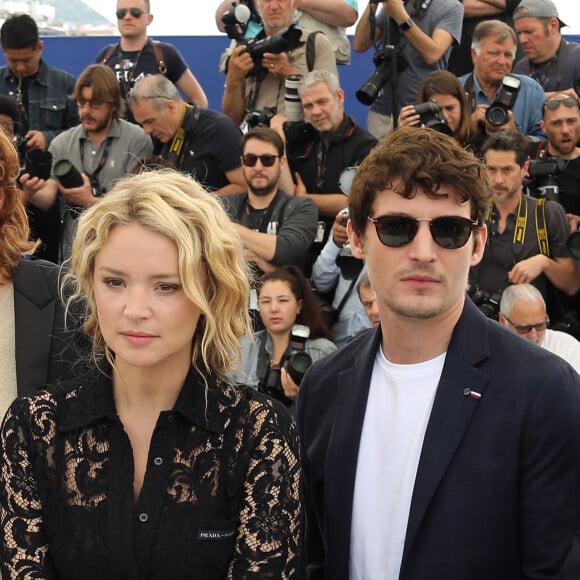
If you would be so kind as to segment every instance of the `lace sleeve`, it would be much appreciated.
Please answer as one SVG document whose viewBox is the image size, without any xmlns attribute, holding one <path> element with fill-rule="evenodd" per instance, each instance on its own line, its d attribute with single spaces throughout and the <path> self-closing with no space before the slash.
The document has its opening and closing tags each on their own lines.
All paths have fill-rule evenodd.
<svg viewBox="0 0 580 580">
<path fill-rule="evenodd" d="M 250 405 L 254 427 L 255 444 L 244 485 L 239 513 L 240 519 L 234 553 L 228 574 L 228 578 L 272 578 L 278 580 L 295 578 L 297 574 L 300 526 L 298 442 L 294 422 L 288 412 L 271 401 L 254 401 Z"/>
<path fill-rule="evenodd" d="M 0 435 L 1 454 L 0 461 L 0 492 L 1 568 L 3 580 L 14 579 L 50 579 L 55 577 L 47 555 L 48 549 L 44 535 L 42 516 L 42 507 L 33 468 L 32 445 L 43 447 L 53 428 L 43 416 L 48 407 L 42 405 L 40 397 L 17 399 L 9 409 L 2 425 Z"/>
</svg>

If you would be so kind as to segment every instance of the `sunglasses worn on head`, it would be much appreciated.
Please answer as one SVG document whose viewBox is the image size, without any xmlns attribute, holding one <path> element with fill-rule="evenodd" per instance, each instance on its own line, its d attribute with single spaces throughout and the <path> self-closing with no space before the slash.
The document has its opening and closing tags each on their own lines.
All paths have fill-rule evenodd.
<svg viewBox="0 0 580 580">
<path fill-rule="evenodd" d="M 536 324 L 526 325 L 521 325 L 517 324 L 512 321 L 504 314 L 503 315 L 504 317 L 511 326 L 513 326 L 517 333 L 522 335 L 529 334 L 533 328 L 537 332 L 541 332 L 545 330 L 549 322 L 548 316 L 545 321 Z"/>
<path fill-rule="evenodd" d="M 401 247 L 410 243 L 415 237 L 418 231 L 420 221 L 429 221 L 430 232 L 435 242 L 441 247 L 447 249 L 457 249 L 463 247 L 467 242 L 472 232 L 478 224 L 477 220 L 472 220 L 459 216 L 445 216 L 434 218 L 416 218 L 394 215 L 388 215 L 375 218 L 368 216 L 367 219 L 375 225 L 377 235 L 382 244 L 389 247 Z"/>
<path fill-rule="evenodd" d="M 573 96 L 567 96 L 569 97 L 547 99 L 544 103 L 544 110 L 547 109 L 551 111 L 557 110 L 560 106 L 562 104 L 569 108 L 575 107 L 580 108 L 580 104 L 577 98 Z"/>
<path fill-rule="evenodd" d="M 269 154 L 257 155 L 248 153 L 241 156 L 243 165 L 249 167 L 254 167 L 259 159 L 263 167 L 270 167 L 274 165 L 276 158 L 281 157 L 278 155 Z"/>
<path fill-rule="evenodd" d="M 130 8 L 123 8 L 117 9 L 116 13 L 117 19 L 123 19 L 126 15 L 129 12 L 133 18 L 140 18 L 144 12 L 144 10 L 140 8 L 136 7 L 132 7 Z"/>
</svg>

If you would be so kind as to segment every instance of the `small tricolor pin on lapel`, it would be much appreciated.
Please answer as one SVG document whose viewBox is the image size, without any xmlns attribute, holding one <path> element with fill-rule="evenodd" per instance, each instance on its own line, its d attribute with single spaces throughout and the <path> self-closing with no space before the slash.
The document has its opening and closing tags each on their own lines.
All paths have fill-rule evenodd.
<svg viewBox="0 0 580 580">
<path fill-rule="evenodd" d="M 465 387 L 464 392 L 463 391 L 464 396 L 468 396 L 477 400 L 481 399 L 482 396 L 481 393 L 475 391 Z"/>
</svg>

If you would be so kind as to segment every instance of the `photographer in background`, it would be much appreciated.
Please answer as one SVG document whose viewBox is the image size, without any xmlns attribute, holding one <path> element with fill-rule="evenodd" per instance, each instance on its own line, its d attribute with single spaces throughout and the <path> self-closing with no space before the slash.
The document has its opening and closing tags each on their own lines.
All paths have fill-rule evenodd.
<svg viewBox="0 0 580 580">
<path fill-rule="evenodd" d="M 38 27 L 34 19 L 29 14 L 17 14 L 5 19 L 0 31 L 0 38 L 6 66 L 0 67 L 0 94 L 15 98 L 20 111 L 21 121 L 15 131 L 18 135 L 21 146 L 19 151 L 22 162 L 25 151 L 35 148 L 45 151 L 59 133 L 76 125 L 79 121 L 78 113 L 74 101 L 69 99 L 75 87 L 75 77 L 63 70 L 51 66 L 43 59 L 44 41 L 40 39 Z M 45 211 L 33 206 L 27 208 L 31 230 L 31 239 L 41 238 L 42 244 L 36 253 L 37 257 L 43 258 L 54 262 L 58 261 L 61 230 L 59 208 L 55 206 Z"/>
<path fill-rule="evenodd" d="M 252 43 L 243 42 L 233 50 L 228 62 L 224 94 L 222 100 L 222 111 L 238 124 L 242 124 L 247 114 L 256 111 L 262 111 L 267 108 L 282 114 L 285 110 L 284 95 L 285 78 L 291 75 L 303 75 L 314 69 L 324 69 L 338 74 L 332 46 L 324 34 L 315 34 L 310 45 L 310 59 L 308 53 L 308 39 L 311 33 L 300 29 L 292 29 L 298 37 L 298 46 L 288 50 L 275 53 L 268 50 L 252 51 Z M 274 2 L 267 0 L 255 0 L 255 6 L 263 23 L 264 31 L 256 37 L 256 41 L 270 39 L 279 33 L 284 33 L 285 29 L 293 25 L 293 19 L 298 0 L 278 0 Z M 274 44 L 280 46 L 280 37 Z M 279 50 L 274 45 L 273 50 Z"/>
<path fill-rule="evenodd" d="M 301 79 L 298 85 L 298 95 L 304 116 L 304 123 L 288 123 L 284 116 L 278 115 L 272 119 L 271 125 L 285 140 L 288 165 L 283 171 L 281 184 L 285 190 L 298 196 L 305 196 L 316 203 L 320 223 L 316 243 L 311 250 L 310 266 L 327 240 L 336 214 L 347 205 L 348 190 L 340 184 L 345 170 L 358 166 L 377 142 L 371 134 L 357 125 L 353 118 L 344 112 L 344 91 L 340 88 L 337 75 L 325 70 L 314 70 Z"/>
<path fill-rule="evenodd" d="M 546 93 L 558 91 L 565 91 L 574 95 L 572 87 L 580 78 L 580 45 L 563 39 L 560 28 L 567 25 L 559 19 L 558 11 L 554 3 L 550 0 L 522 0 L 515 10 L 513 15 L 514 27 L 526 56 L 518 61 L 514 67 L 513 72 L 529 76 L 538 82 Z"/>
<path fill-rule="evenodd" d="M 386 62 L 376 66 L 383 69 L 382 80 L 384 86 L 378 96 L 372 102 L 367 121 L 367 128 L 378 140 L 390 132 L 402 106 L 414 103 L 421 82 L 432 70 L 446 70 L 452 45 L 460 42 L 463 5 L 456 0 L 432 0 L 425 2 L 417 2 L 409 0 L 388 0 L 381 3 L 382 10 L 376 14 L 378 2 L 370 2 L 358 22 L 353 40 L 353 49 L 358 52 L 365 52 L 373 46 L 376 57 Z M 397 61 L 398 72 L 392 74 L 393 67 L 388 63 L 393 59 Z M 391 45 L 395 51 L 385 52 Z"/>
<path fill-rule="evenodd" d="M 294 266 L 286 266 L 281 269 L 265 274 L 258 283 L 258 303 L 260 315 L 265 329 L 255 333 L 253 338 L 242 337 L 242 356 L 238 367 L 234 372 L 234 380 L 239 383 L 256 387 L 283 402 L 293 410 L 301 377 L 309 365 L 337 349 L 336 345 L 332 342 L 332 334 L 324 323 L 317 300 L 307 280 L 299 269 Z M 297 373 L 287 369 L 292 362 L 292 356 L 298 352 L 306 353 L 311 358 L 300 356 L 300 364 L 295 365 Z"/>
<path fill-rule="evenodd" d="M 69 258 L 77 224 L 77 218 L 84 209 L 98 202 L 101 197 L 110 190 L 116 181 L 129 173 L 136 159 L 148 156 L 152 151 L 151 141 L 141 128 L 123 119 L 124 104 L 115 75 L 107 65 L 90 65 L 80 74 L 72 96 L 78 107 L 81 123 L 54 138 L 49 148 L 53 163 L 51 177 L 47 180 L 24 173 L 20 179 L 26 200 L 43 210 L 58 204 L 57 197 L 60 191 L 64 212 L 60 243 L 60 262 Z M 68 170 L 60 174 L 56 167 L 64 167 Z"/>
<path fill-rule="evenodd" d="M 372 325 L 356 292 L 356 284 L 363 278 L 365 270 L 363 262 L 353 257 L 350 248 L 346 227 L 348 220 L 348 209 L 344 209 L 336 215 L 332 228 L 332 232 L 313 265 L 311 279 L 320 297 L 327 298 L 332 307 L 332 330 L 336 344 L 343 345 L 362 330 L 372 327 Z M 353 260 L 359 262 L 358 271 L 353 264 Z M 347 260 L 344 260 L 345 251 L 348 247 Z"/>
<path fill-rule="evenodd" d="M 310 32 L 321 30 L 330 42 L 334 50 L 337 65 L 345 65 L 350 64 L 351 56 L 351 46 L 346 34 L 346 28 L 355 24 L 358 16 L 358 5 L 357 0 L 298 0 L 296 5 L 295 20 L 299 27 Z M 254 38 L 262 29 L 260 18 L 256 11 L 252 0 L 241 0 L 237 5 L 246 5 L 250 13 L 250 18 L 244 30 L 244 38 Z M 215 17 L 217 29 L 223 32 L 228 32 L 221 17 L 229 10 L 236 9 L 232 0 L 222 0 L 216 10 Z"/>
<path fill-rule="evenodd" d="M 145 133 L 153 137 L 155 154 L 170 162 L 178 170 L 189 175 L 198 181 L 201 185 L 217 194 L 241 192 L 246 188 L 240 160 L 241 153 L 239 128 L 228 117 L 217 111 L 199 108 L 196 104 L 185 102 L 174 84 L 163 75 L 157 74 L 143 77 L 137 82 L 129 95 L 128 102 L 135 120 L 142 126 Z"/>
<path fill-rule="evenodd" d="M 543 117 L 540 125 L 547 136 L 547 141 L 530 144 L 529 153 L 531 159 L 529 175 L 532 180 L 528 185 L 529 190 L 533 192 L 545 190 L 547 185 L 551 186 L 552 195 L 559 201 L 567 212 L 572 230 L 577 230 L 580 222 L 580 148 L 577 144 L 580 138 L 580 103 L 577 96 L 564 93 L 554 94 L 545 101 L 542 111 Z"/>
<path fill-rule="evenodd" d="M 545 137 L 540 127 L 542 105 L 545 99 L 545 95 L 541 86 L 529 76 L 509 75 L 515 58 L 517 41 L 515 33 L 507 24 L 498 20 L 487 20 L 479 23 L 474 30 L 471 52 L 474 65 L 473 73 L 463 75 L 460 79 L 464 86 L 471 112 L 472 131 L 474 135 L 479 133 L 483 139 L 491 133 L 504 130 L 518 131 L 534 140 L 539 140 Z M 490 107 L 504 100 L 503 95 L 508 89 L 505 83 L 506 76 L 518 84 L 517 90 L 511 87 L 513 102 L 508 107 L 507 114 L 503 118 L 503 123 L 496 121 L 490 122 L 487 112 Z"/>
<path fill-rule="evenodd" d="M 568 295 L 572 295 L 579 289 L 575 263 L 567 249 L 568 226 L 565 213 L 561 205 L 553 201 L 533 198 L 523 194 L 523 182 L 528 170 L 528 140 L 523 134 L 513 131 L 501 131 L 489 137 L 483 147 L 485 168 L 494 193 L 486 219 L 488 237 L 482 261 L 470 271 L 470 291 L 474 300 L 488 315 L 497 318 L 501 293 L 510 284 L 533 283 L 546 299 L 551 319 L 557 321 L 564 318 L 560 303 L 552 297 L 551 285 Z"/>
</svg>

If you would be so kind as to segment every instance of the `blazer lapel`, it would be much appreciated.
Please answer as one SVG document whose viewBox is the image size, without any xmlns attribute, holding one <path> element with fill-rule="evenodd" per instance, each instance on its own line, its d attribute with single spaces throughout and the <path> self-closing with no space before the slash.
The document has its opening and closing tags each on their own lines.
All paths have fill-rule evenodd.
<svg viewBox="0 0 580 580">
<path fill-rule="evenodd" d="M 468 427 L 479 400 L 484 394 L 488 380 L 488 375 L 473 366 L 489 356 L 489 338 L 486 319 L 477 310 L 470 300 L 466 299 L 464 310 L 452 336 L 425 436 L 416 476 L 407 528 L 401 571 L 401 574 L 414 539 L 431 500 L 453 457 Z"/>
<path fill-rule="evenodd" d="M 55 300 L 39 267 L 35 262 L 22 261 L 16 268 L 13 276 L 14 290 L 15 326 L 15 346 L 18 395 L 26 394 L 46 383 L 47 379 L 48 366 L 55 313 Z"/>
<path fill-rule="evenodd" d="M 337 386 L 336 413 L 332 435 L 329 444 L 328 458 L 326 467 L 325 482 L 326 506 L 340 506 L 338 510 L 327 510 L 325 524 L 329 545 L 339 548 L 333 551 L 332 558 L 329 562 L 328 578 L 348 578 L 350 550 L 350 537 L 353 497 L 360 440 L 368 396 L 372 371 L 381 336 L 380 328 L 368 333 L 368 339 L 360 343 L 356 349 L 351 352 L 346 370 L 339 372 Z"/>
</svg>

